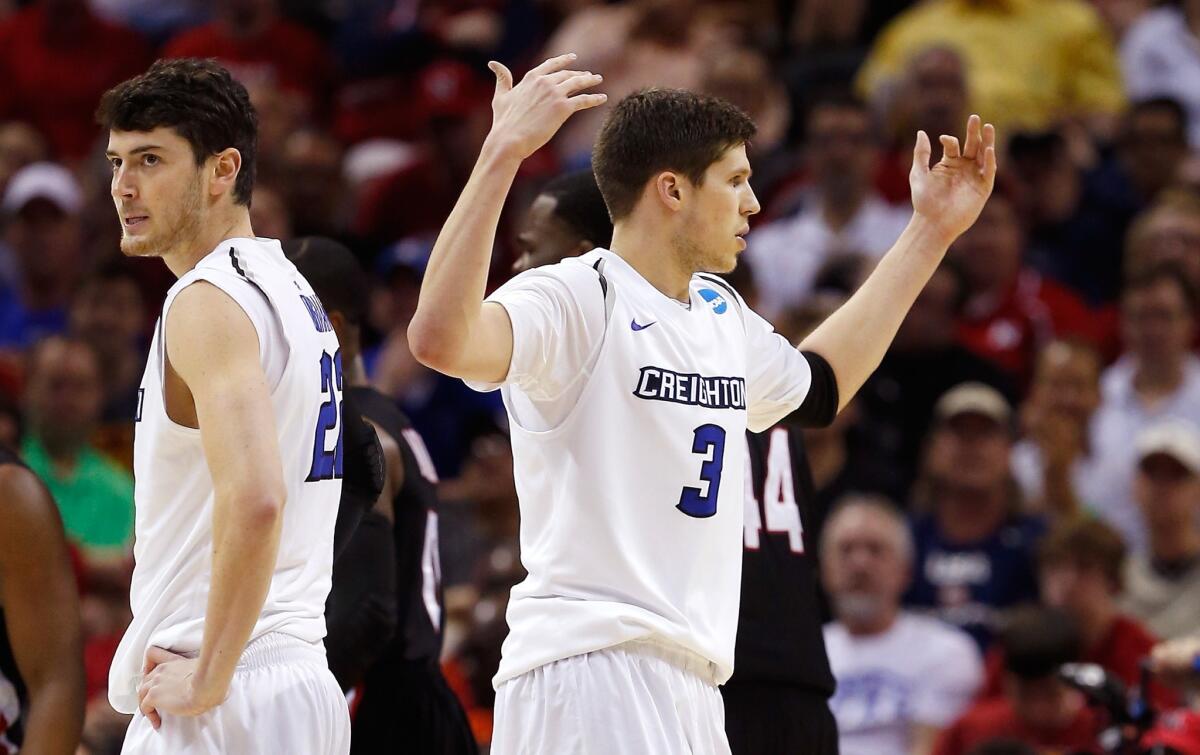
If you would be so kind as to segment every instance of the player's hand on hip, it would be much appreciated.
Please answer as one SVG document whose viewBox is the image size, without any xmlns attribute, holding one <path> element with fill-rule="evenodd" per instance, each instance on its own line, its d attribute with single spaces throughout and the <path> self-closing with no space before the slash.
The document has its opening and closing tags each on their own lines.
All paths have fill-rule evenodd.
<svg viewBox="0 0 1200 755">
<path fill-rule="evenodd" d="M 996 172 L 995 128 L 990 124 L 983 124 L 978 115 L 971 115 L 968 121 L 966 139 L 962 147 L 955 136 L 941 135 L 943 155 L 938 163 L 930 167 L 931 147 L 928 135 L 923 131 L 918 132 L 910 178 L 914 214 L 944 235 L 948 243 L 959 236 L 975 222 L 993 189 Z"/>
<path fill-rule="evenodd" d="M 143 670 L 143 678 L 138 687 L 139 709 L 149 720 L 153 728 L 158 729 L 161 725 L 161 715 L 165 713 L 184 716 L 197 716 L 218 705 L 222 700 L 203 697 L 195 684 L 198 660 L 185 657 L 154 646 L 148 650 Z"/>
<path fill-rule="evenodd" d="M 601 83 L 602 77 L 595 73 L 568 69 L 577 57 L 572 52 L 546 60 L 528 72 L 520 82 L 514 85 L 511 72 L 501 63 L 493 61 L 488 64 L 496 77 L 496 87 L 493 99 L 493 124 L 487 140 L 494 146 L 519 159 L 527 158 L 550 140 L 570 115 L 578 111 L 598 106 L 607 101 L 604 93 L 590 93 L 586 91 Z"/>
</svg>

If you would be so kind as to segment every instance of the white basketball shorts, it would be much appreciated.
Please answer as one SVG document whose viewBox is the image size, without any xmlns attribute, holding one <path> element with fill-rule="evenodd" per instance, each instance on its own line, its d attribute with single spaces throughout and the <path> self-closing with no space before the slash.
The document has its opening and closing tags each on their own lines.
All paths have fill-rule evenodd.
<svg viewBox="0 0 1200 755">
<path fill-rule="evenodd" d="M 730 751 L 725 734 L 723 701 L 715 681 L 715 665 L 686 650 L 654 642 L 638 641 L 559 660 L 501 683 L 496 695 L 491 755 L 647 755 L 728 755 Z"/>
<path fill-rule="evenodd" d="M 346 698 L 328 667 L 322 644 L 307 643 L 283 634 L 269 633 L 248 643 L 232 679 L 228 698 L 220 705 L 195 718 L 163 714 L 161 727 L 156 731 L 141 712 L 136 713 L 127 732 L 121 753 L 137 755 L 268 755 L 347 755 L 350 745 L 350 722 Z"/>
</svg>

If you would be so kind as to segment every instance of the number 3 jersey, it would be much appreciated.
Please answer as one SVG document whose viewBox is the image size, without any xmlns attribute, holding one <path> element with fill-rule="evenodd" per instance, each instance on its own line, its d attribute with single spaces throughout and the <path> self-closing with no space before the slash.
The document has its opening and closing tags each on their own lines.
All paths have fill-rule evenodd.
<svg viewBox="0 0 1200 755">
<path fill-rule="evenodd" d="M 801 404 L 808 391 L 812 376 L 806 359 L 746 306 L 721 278 L 700 273 L 692 277 L 687 305 L 663 295 L 614 252 L 601 250 L 521 274 L 488 298 L 506 308 L 513 327 L 513 360 L 501 390 L 509 417 L 521 518 L 520 547 L 528 577 L 513 589 L 507 612 L 509 628 L 495 685 L 549 662 L 643 638 L 678 645 L 714 663 L 719 682 L 732 673 L 741 579 L 745 429 L 763 430 Z"/>
<path fill-rule="evenodd" d="M 214 488 L 198 430 L 174 423 L 164 408 L 165 322 L 177 294 L 199 280 L 215 285 L 241 306 L 257 330 L 260 356 L 270 393 L 276 426 L 250 430 L 277 434 L 287 494 L 277 560 L 266 599 L 251 638 L 278 631 L 315 644 L 325 636 L 324 608 L 331 581 L 333 530 L 341 492 L 340 404 L 342 384 L 338 341 L 317 297 L 273 239 L 227 239 L 170 288 L 155 331 L 139 393 L 134 452 L 135 492 L 135 566 L 131 588 L 132 622 L 123 637 L 110 670 L 109 699 L 116 710 L 130 714 L 139 707 L 136 693 L 146 649 L 153 644 L 180 653 L 196 653 L 201 646 L 212 574 Z"/>
</svg>

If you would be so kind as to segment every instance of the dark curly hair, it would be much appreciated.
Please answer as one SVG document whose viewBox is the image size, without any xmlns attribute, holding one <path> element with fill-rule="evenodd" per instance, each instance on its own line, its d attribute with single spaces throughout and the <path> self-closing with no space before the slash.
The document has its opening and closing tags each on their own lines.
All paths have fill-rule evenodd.
<svg viewBox="0 0 1200 755">
<path fill-rule="evenodd" d="M 241 154 L 241 167 L 232 193 L 235 204 L 249 205 L 256 172 L 257 117 L 246 88 L 215 60 L 185 59 L 158 60 L 145 73 L 118 84 L 103 95 L 96 113 L 96 121 L 104 129 L 122 131 L 149 131 L 163 126 L 172 129 L 190 144 L 197 166 L 210 157 L 232 146 Z"/>
</svg>

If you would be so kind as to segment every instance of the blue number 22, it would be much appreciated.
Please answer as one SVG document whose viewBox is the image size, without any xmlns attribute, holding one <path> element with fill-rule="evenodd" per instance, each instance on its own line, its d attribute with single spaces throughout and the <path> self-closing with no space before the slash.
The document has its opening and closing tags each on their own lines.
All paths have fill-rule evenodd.
<svg viewBox="0 0 1200 755">
<path fill-rule="evenodd" d="M 328 397 L 320 406 L 315 431 L 312 466 L 306 481 L 337 479 L 343 478 L 343 448 L 342 423 L 338 421 L 342 413 L 342 394 L 343 386 L 342 361 L 340 349 L 332 356 L 325 351 L 320 360 L 321 378 L 321 392 Z M 337 436 L 334 450 L 326 450 L 327 433 L 337 428 Z"/>
<path fill-rule="evenodd" d="M 726 433 L 720 425 L 706 424 L 695 428 L 692 453 L 706 455 L 712 450 L 712 458 L 701 465 L 700 479 L 708 483 L 707 491 L 703 496 L 699 487 L 684 486 L 677 509 L 690 516 L 700 518 L 710 517 L 716 513 L 719 487 L 721 479 Z"/>
</svg>

